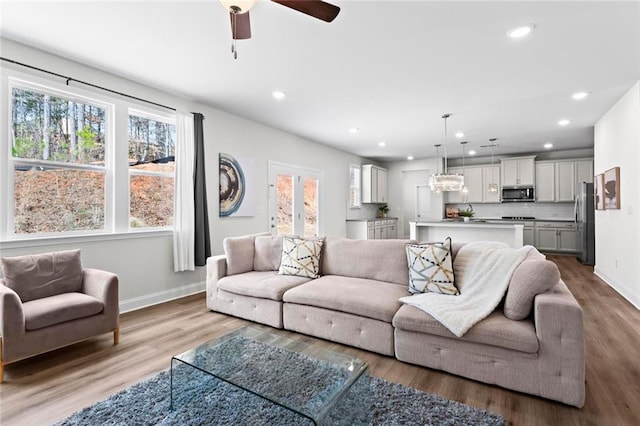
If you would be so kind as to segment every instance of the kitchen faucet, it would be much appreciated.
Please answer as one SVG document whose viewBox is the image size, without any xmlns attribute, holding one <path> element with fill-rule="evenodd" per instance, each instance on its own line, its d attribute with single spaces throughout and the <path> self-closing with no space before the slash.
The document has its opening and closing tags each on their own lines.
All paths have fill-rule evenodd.
<svg viewBox="0 0 640 426">
<path fill-rule="evenodd" d="M 467 209 L 467 211 L 472 212 L 474 211 L 472 206 L 469 202 Z"/>
</svg>

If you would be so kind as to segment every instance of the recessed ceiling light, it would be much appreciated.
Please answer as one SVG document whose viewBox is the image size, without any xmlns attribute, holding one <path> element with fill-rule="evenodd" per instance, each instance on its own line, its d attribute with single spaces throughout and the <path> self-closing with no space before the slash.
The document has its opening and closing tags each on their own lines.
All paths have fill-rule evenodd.
<svg viewBox="0 0 640 426">
<path fill-rule="evenodd" d="M 277 100 L 281 100 L 285 98 L 286 97 L 286 93 L 282 91 L 274 91 L 273 93 L 272 91 L 272 96 Z"/>
<path fill-rule="evenodd" d="M 545 149 L 551 149 L 554 145 L 551 143 L 546 143 L 543 145 Z"/>
<path fill-rule="evenodd" d="M 528 35 L 532 32 L 535 27 L 533 24 L 526 24 L 528 25 L 524 25 L 510 29 L 507 33 L 507 35 L 511 38 L 520 38 L 524 37 Z"/>
<path fill-rule="evenodd" d="M 411 161 L 412 159 L 413 161 L 414 157 L 410 155 L 408 157 L 407 155 L 407 160 Z"/>
<path fill-rule="evenodd" d="M 563 126 L 568 126 L 566 125 L 570 124 L 570 120 L 566 119 L 563 119 L 558 121 L 558 125 Z"/>
<path fill-rule="evenodd" d="M 455 136 L 456 138 L 460 138 L 464 137 L 465 134 L 462 132 L 457 132 L 456 134 L 455 132 Z"/>
<path fill-rule="evenodd" d="M 379 148 L 380 147 L 384 147 L 386 146 L 386 142 L 382 141 L 378 143 Z"/>
<path fill-rule="evenodd" d="M 470 150 L 469 152 L 468 150 L 468 155 L 472 156 L 475 155 L 476 155 L 476 151 L 474 150 Z"/>
<path fill-rule="evenodd" d="M 575 100 L 581 100 L 585 99 L 588 95 L 588 92 L 577 92 L 573 94 L 572 97 Z"/>
<path fill-rule="evenodd" d="M 359 132 L 359 128 L 353 127 L 355 128 L 351 128 L 350 127 L 349 132 L 353 134 L 357 134 Z"/>
</svg>

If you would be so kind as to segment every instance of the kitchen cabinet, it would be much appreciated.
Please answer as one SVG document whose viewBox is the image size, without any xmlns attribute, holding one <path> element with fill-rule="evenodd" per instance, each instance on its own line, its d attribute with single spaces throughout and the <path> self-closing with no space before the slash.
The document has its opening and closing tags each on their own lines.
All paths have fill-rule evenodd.
<svg viewBox="0 0 640 426">
<path fill-rule="evenodd" d="M 373 219 L 369 220 L 363 220 L 347 221 L 347 238 L 354 239 L 384 239 L 397 238 L 397 219 Z"/>
<path fill-rule="evenodd" d="M 523 245 L 528 245 L 535 246 L 535 223 L 533 222 L 524 222 L 523 233 Z"/>
<path fill-rule="evenodd" d="M 536 162 L 536 185 L 535 189 L 536 193 L 536 201 L 541 202 L 573 202 L 579 191 L 581 182 L 593 182 L 593 161 L 589 159 L 584 160 L 574 160 L 544 161 Z"/>
<path fill-rule="evenodd" d="M 535 156 L 527 156 L 525 157 L 513 157 L 501 159 L 501 174 L 502 186 L 535 186 Z"/>
<path fill-rule="evenodd" d="M 536 201 L 541 202 L 555 202 L 555 164 L 552 162 L 537 162 L 535 166 L 536 167 L 535 180 L 536 181 L 535 190 Z"/>
<path fill-rule="evenodd" d="M 386 169 L 373 165 L 362 165 L 362 203 L 386 203 L 388 199 L 388 172 Z"/>
<path fill-rule="evenodd" d="M 576 224 L 572 222 L 536 222 L 535 227 L 536 232 L 535 236 L 536 248 L 541 251 L 547 251 L 573 253 L 577 253 L 577 233 Z"/>
<path fill-rule="evenodd" d="M 458 191 L 453 191 L 447 192 L 446 202 L 451 204 L 474 203 L 500 203 L 500 192 L 491 195 L 488 191 L 488 187 L 489 183 L 496 183 L 500 188 L 500 173 L 499 166 L 472 166 L 464 168 L 464 182 L 468 189 L 467 199 L 463 200 L 463 194 Z M 462 175 L 462 167 L 450 167 L 447 171 L 452 174 L 458 173 Z"/>
</svg>

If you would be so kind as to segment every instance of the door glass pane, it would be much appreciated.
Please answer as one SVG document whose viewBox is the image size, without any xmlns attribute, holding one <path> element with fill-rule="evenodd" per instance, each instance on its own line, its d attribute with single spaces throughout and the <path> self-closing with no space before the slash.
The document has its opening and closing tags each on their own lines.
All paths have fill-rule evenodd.
<svg viewBox="0 0 640 426">
<path fill-rule="evenodd" d="M 306 177 L 304 179 L 304 216 L 305 220 L 304 225 L 304 236 L 318 236 L 318 180 L 314 178 Z"/>
<path fill-rule="evenodd" d="M 293 234 L 293 216 L 292 212 L 293 200 L 293 176 L 290 175 L 276 174 L 276 206 L 277 224 L 276 233 L 279 234 L 289 235 Z"/>
</svg>

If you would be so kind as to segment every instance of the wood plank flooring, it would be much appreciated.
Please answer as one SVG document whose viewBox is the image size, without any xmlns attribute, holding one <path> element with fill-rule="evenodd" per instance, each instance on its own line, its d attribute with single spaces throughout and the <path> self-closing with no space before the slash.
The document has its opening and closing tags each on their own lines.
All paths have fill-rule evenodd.
<svg viewBox="0 0 640 426">
<path fill-rule="evenodd" d="M 322 347 L 351 354 L 364 359 L 370 364 L 372 375 L 481 408 L 501 413 L 512 425 L 640 425 L 640 312 L 594 275 L 591 267 L 583 266 L 570 256 L 549 256 L 559 266 L 563 278 L 583 308 L 586 334 L 586 405 L 581 409 L 397 361 L 392 358 L 285 331 L 276 331 L 285 336 L 292 336 Z M 113 346 L 110 334 L 7 366 L 5 370 L 5 383 L 0 386 L 0 425 L 31 425 L 50 424 L 162 370 L 169 367 L 170 357 L 196 345 L 251 323 L 247 321 L 208 311 L 205 305 L 204 293 L 122 315 L 120 345 Z"/>
</svg>

